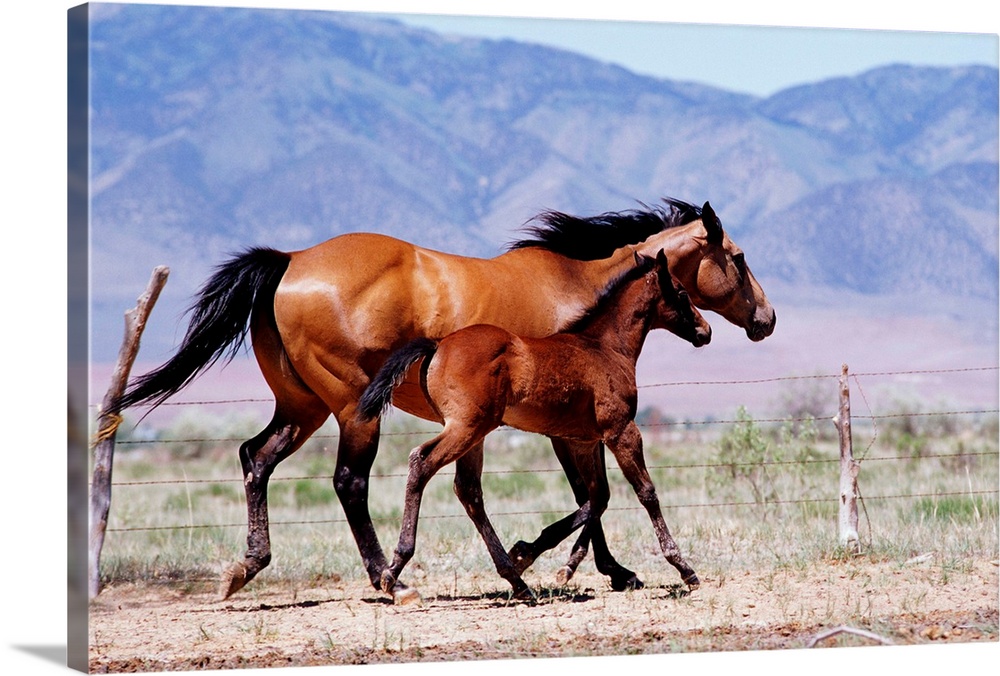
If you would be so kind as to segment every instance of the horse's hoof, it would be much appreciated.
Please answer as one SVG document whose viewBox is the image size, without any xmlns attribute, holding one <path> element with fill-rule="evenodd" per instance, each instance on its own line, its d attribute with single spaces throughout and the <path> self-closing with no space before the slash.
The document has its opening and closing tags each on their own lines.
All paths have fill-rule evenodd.
<svg viewBox="0 0 1000 676">
<path fill-rule="evenodd" d="M 384 570 L 381 575 L 380 580 L 380 587 L 382 591 L 388 594 L 392 594 L 396 585 L 396 580 L 389 570 Z M 406 588 L 401 587 L 401 590 Z"/>
<path fill-rule="evenodd" d="M 509 550 L 508 555 L 518 575 L 519 575 L 531 565 L 535 558 L 531 550 L 530 544 L 524 541 L 519 541 L 512 546 L 513 547 Z"/>
<path fill-rule="evenodd" d="M 225 569 L 220 580 L 219 593 L 219 600 L 225 600 L 234 593 L 244 587 L 249 581 L 248 571 L 245 565 L 241 563 L 233 563 Z"/>
<path fill-rule="evenodd" d="M 573 576 L 575 571 L 569 566 L 564 566 L 556 572 L 556 584 L 562 586 L 567 584 Z"/>
<path fill-rule="evenodd" d="M 407 605 L 413 603 L 420 603 L 422 599 L 418 591 L 413 588 L 401 588 L 392 591 L 393 600 L 395 605 Z"/>
<path fill-rule="evenodd" d="M 629 577 L 613 578 L 611 582 L 612 589 L 615 591 L 638 590 L 644 588 L 644 583 L 634 574 Z"/>
<path fill-rule="evenodd" d="M 513 595 L 513 599 L 531 604 L 537 603 L 537 597 L 531 589 L 525 585 L 526 586 L 514 590 Z"/>
<path fill-rule="evenodd" d="M 697 576 L 693 573 L 687 578 L 683 581 L 688 585 L 689 591 L 694 591 L 700 587 L 700 582 Z"/>
</svg>

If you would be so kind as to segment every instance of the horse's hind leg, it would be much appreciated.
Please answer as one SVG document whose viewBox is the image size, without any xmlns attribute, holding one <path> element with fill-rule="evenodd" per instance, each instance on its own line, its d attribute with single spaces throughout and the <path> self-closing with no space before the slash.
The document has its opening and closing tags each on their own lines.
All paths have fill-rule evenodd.
<svg viewBox="0 0 1000 676">
<path fill-rule="evenodd" d="M 557 546 L 569 536 L 581 523 L 578 518 L 579 510 L 544 528 L 533 542 L 517 541 L 508 552 L 519 573 L 527 569 L 543 553 Z M 574 454 L 570 448 L 570 442 L 556 438 L 550 438 L 553 448 L 574 493 L 574 498 L 580 507 L 588 501 L 588 491 L 575 465 Z M 570 557 L 578 556 L 580 560 L 586 555 L 589 539 L 581 534 Z"/>
<path fill-rule="evenodd" d="M 483 442 L 481 441 L 456 461 L 456 471 L 454 483 L 454 491 L 483 539 L 494 563 L 498 574 L 511 584 L 515 598 L 524 599 L 533 599 L 534 595 L 523 580 L 495 531 L 485 511 L 481 479 L 483 463 Z"/>
<path fill-rule="evenodd" d="M 220 597 L 225 599 L 243 587 L 271 562 L 267 493 L 269 479 L 276 465 L 295 451 L 320 426 L 329 412 L 317 412 L 307 419 L 294 422 L 276 411 L 270 423 L 257 435 L 240 446 L 239 453 L 243 474 L 248 516 L 247 549 L 242 563 L 234 563 L 225 570 L 220 585 Z"/>
<path fill-rule="evenodd" d="M 639 589 L 644 586 L 634 572 L 622 566 L 615 560 L 608 547 L 600 518 L 593 519 L 581 533 L 573 547 L 568 561 L 557 573 L 557 579 L 560 584 L 566 584 L 572 577 L 586 553 L 588 540 L 592 543 L 596 568 L 602 574 L 610 578 L 610 582 L 613 590 Z M 596 463 L 593 478 L 597 490 L 603 495 L 611 495 L 607 480 L 604 444 L 600 443 L 592 452 Z M 584 459 L 589 453 L 578 446 L 575 456 L 579 465 L 586 464 Z"/>
<path fill-rule="evenodd" d="M 593 541 L 595 561 L 598 571 L 611 578 L 612 589 L 619 590 L 641 588 L 643 584 L 632 571 L 619 564 L 610 552 L 599 519 L 595 521 L 581 532 L 574 545 L 567 563 L 557 572 L 557 581 L 561 584 L 568 582 L 587 553 L 589 544 Z M 577 466 L 577 458 L 592 457 L 594 453 L 599 460 L 595 479 L 607 485 L 606 472 L 603 449 L 598 449 L 593 442 L 574 442 L 562 439 L 552 438 L 553 449 L 570 483 L 577 504 L 582 506 L 589 500 L 587 484 Z M 530 543 L 521 540 L 511 548 L 510 555 L 519 573 L 529 567 L 539 555 L 555 547 L 569 536 L 580 525 L 579 510 L 544 528 L 537 539 Z"/>
<path fill-rule="evenodd" d="M 700 583 L 694 571 L 688 564 L 666 526 L 655 489 L 644 463 L 641 434 L 634 422 L 630 422 L 616 439 L 609 439 L 608 444 L 626 478 L 632 486 L 640 502 L 646 510 L 653 524 L 661 549 L 668 561 L 678 570 L 683 580 L 692 590 L 698 587 Z"/>
<path fill-rule="evenodd" d="M 588 529 L 594 552 L 595 564 L 599 572 L 609 577 L 612 589 L 618 591 L 641 589 L 645 585 L 634 572 L 618 564 L 611 554 L 608 547 L 600 520 L 596 520 Z M 566 564 L 569 567 L 571 561 Z M 575 572 L 575 567 L 571 570 Z"/>
</svg>

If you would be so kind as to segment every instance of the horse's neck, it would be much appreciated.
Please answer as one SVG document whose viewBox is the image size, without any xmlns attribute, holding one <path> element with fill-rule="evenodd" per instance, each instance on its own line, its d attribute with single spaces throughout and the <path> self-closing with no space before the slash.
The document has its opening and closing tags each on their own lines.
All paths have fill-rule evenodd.
<svg viewBox="0 0 1000 676">
<path fill-rule="evenodd" d="M 683 280 L 695 280 L 702 253 L 704 229 L 699 220 L 687 225 L 671 228 L 655 234 L 638 244 L 621 247 L 607 258 L 585 261 L 570 259 L 539 247 L 516 249 L 492 259 L 495 286 L 507 288 L 506 280 L 530 279 L 536 288 L 533 303 L 540 311 L 556 318 L 552 323 L 554 331 L 562 330 L 577 317 L 592 306 L 609 282 L 635 264 L 635 253 L 654 256 L 661 250 L 665 252 L 675 276 Z"/>
<path fill-rule="evenodd" d="M 656 300 L 656 283 L 649 284 L 646 274 L 618 289 L 616 295 L 601 314 L 596 317 L 579 335 L 599 343 L 601 351 L 612 351 L 630 360 L 633 364 L 637 361 L 646 337 L 652 325 L 652 307 Z"/>
<path fill-rule="evenodd" d="M 663 250 L 671 262 L 671 270 L 675 264 L 686 265 L 700 260 L 702 256 L 702 248 L 704 244 L 704 228 L 699 220 L 685 225 L 669 228 L 649 237 L 635 247 L 639 252 L 649 256 L 655 256 L 658 251 Z"/>
<path fill-rule="evenodd" d="M 552 315 L 557 317 L 552 332 L 560 330 L 593 305 L 609 282 L 634 264 L 634 247 L 628 246 L 617 250 L 608 258 L 586 261 L 571 259 L 540 248 L 530 247 L 511 251 L 493 259 L 498 275 L 495 282 L 502 285 L 504 270 L 517 270 L 516 274 L 509 277 L 531 280 L 535 287 L 533 304 L 542 305 L 548 304 Z"/>
</svg>

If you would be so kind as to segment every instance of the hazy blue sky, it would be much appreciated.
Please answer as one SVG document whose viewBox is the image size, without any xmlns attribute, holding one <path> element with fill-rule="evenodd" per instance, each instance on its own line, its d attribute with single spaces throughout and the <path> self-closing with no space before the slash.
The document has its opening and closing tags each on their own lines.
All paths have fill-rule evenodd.
<svg viewBox="0 0 1000 676">
<path fill-rule="evenodd" d="M 143 0 L 171 4 L 207 4 L 252 7 L 335 10 L 409 15 L 407 21 L 448 33 L 512 38 L 562 47 L 622 65 L 634 71 L 673 79 L 698 81 L 736 91 L 765 95 L 786 87 L 843 75 L 854 75 L 875 66 L 896 63 L 947 65 L 976 63 L 997 66 L 1000 3 L 977 0 L 951 0 L 935 3 L 915 3 L 911 0 L 844 0 L 814 4 L 797 0 L 711 0 L 657 3 L 641 0 L 397 0 Z"/>
<path fill-rule="evenodd" d="M 951 0 L 935 3 L 916 3 L 911 0 L 838 0 L 834 3 L 811 3 L 795 0 L 708 0 L 657 3 L 642 0 L 362 0 L 140 0 L 168 4 L 200 4 L 250 7 L 368 12 L 393 15 L 437 32 L 497 38 L 504 37 L 561 47 L 622 65 L 631 71 L 679 80 L 695 81 L 764 96 L 786 87 L 844 75 L 854 75 L 877 66 L 895 63 L 930 65 L 983 64 L 998 66 L 999 3 L 980 0 Z"/>
<path fill-rule="evenodd" d="M 607 20 L 511 18 L 403 15 L 400 20 L 441 33 L 515 39 L 568 49 L 623 66 L 635 72 L 673 79 L 697 81 L 751 94 L 768 95 L 788 86 L 843 75 L 852 75 L 886 63 L 933 64 L 997 64 L 997 35 L 875 30 L 717 25 Z"/>
</svg>

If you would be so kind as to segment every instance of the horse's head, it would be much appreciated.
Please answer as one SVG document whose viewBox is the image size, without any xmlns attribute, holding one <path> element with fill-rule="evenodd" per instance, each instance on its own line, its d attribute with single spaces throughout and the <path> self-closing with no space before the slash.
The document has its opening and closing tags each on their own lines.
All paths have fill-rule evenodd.
<svg viewBox="0 0 1000 676">
<path fill-rule="evenodd" d="M 654 264 L 659 292 L 659 299 L 652 327 L 666 329 L 697 347 L 708 344 L 711 339 L 711 327 L 692 302 L 690 296 L 677 279 L 671 274 L 666 256 L 661 249 L 656 255 Z"/>
<path fill-rule="evenodd" d="M 772 333 L 775 325 L 775 311 L 748 266 L 743 251 L 725 234 L 720 220 L 708 202 L 702 207 L 700 217 L 683 228 L 690 233 L 685 243 L 670 247 L 672 271 L 687 291 L 695 305 L 701 309 L 716 312 L 732 323 L 744 329 L 750 341 L 761 341 Z M 681 229 L 664 230 L 662 237 L 676 237 Z M 658 246 L 655 235 L 646 241 L 647 245 Z"/>
</svg>

